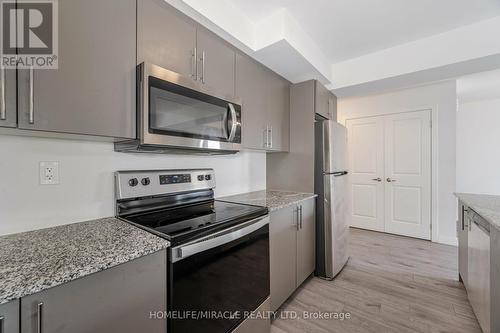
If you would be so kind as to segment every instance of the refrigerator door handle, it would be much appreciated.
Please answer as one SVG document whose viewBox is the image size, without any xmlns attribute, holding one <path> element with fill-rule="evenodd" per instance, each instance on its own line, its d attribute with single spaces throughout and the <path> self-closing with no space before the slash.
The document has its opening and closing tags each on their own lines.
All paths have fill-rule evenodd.
<svg viewBox="0 0 500 333">
<path fill-rule="evenodd" d="M 324 175 L 333 175 L 335 177 L 343 176 L 348 174 L 348 171 L 341 171 L 337 172 L 323 172 Z"/>
</svg>

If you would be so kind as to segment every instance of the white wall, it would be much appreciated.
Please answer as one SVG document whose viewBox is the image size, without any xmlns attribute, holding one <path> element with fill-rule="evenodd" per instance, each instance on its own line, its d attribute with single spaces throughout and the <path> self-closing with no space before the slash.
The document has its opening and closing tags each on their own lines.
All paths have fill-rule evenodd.
<svg viewBox="0 0 500 333">
<path fill-rule="evenodd" d="M 339 99 L 338 106 L 338 121 L 344 124 L 346 119 L 402 112 L 431 109 L 433 122 L 432 134 L 433 138 L 432 149 L 433 168 L 432 173 L 433 182 L 432 186 L 433 202 L 432 214 L 434 227 L 432 233 L 433 241 L 449 244 L 457 244 L 455 225 L 456 221 L 456 200 L 453 194 L 455 190 L 456 158 L 456 81 L 449 81 L 441 83 L 381 94 L 352 98 Z"/>
<path fill-rule="evenodd" d="M 266 154 L 261 152 L 242 152 L 236 155 L 226 156 L 203 156 L 128 154 L 114 152 L 112 143 L 93 142 L 10 136 L 0 135 L 0 235 L 42 228 L 114 215 L 114 183 L 113 172 L 117 170 L 138 169 L 157 169 L 210 167 L 215 169 L 217 186 L 215 193 L 220 196 L 264 189 L 266 185 Z M 60 161 L 60 185 L 39 185 L 39 161 Z"/>
<path fill-rule="evenodd" d="M 457 123 L 457 171 L 456 180 L 458 192 L 465 192 L 500 195 L 500 99 L 493 99 L 491 100 L 481 100 L 460 104 L 458 108 Z"/>
</svg>

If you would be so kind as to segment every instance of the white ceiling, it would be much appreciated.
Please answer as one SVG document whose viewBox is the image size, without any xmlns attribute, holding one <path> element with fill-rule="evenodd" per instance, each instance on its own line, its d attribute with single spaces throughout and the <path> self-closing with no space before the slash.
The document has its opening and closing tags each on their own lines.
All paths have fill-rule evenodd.
<svg viewBox="0 0 500 333">
<path fill-rule="evenodd" d="M 319 0 L 313 1 L 299 0 L 232 0 L 231 4 L 239 9 L 249 19 L 257 24 L 277 10 L 284 8 L 295 18 L 302 28 L 318 46 L 329 60 L 334 63 L 361 56 L 370 53 L 451 30 L 466 25 L 500 15 L 500 0 Z"/>
</svg>

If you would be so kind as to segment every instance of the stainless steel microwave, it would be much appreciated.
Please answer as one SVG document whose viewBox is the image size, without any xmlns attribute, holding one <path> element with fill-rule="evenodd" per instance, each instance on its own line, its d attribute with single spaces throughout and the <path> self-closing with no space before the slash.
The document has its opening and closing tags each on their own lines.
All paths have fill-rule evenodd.
<svg viewBox="0 0 500 333">
<path fill-rule="evenodd" d="M 222 96 L 212 91 L 204 85 L 189 78 L 184 77 L 174 72 L 152 64 L 144 63 L 137 66 L 137 139 L 115 143 L 115 150 L 131 152 L 154 152 L 158 153 L 169 152 L 221 154 L 237 153 L 240 149 L 242 137 L 241 104 L 239 100 L 232 96 Z"/>
</svg>

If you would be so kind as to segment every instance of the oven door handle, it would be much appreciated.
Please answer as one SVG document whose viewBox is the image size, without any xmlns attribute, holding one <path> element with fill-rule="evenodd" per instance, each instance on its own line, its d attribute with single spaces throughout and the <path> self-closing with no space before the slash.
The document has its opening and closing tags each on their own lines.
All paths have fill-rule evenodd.
<svg viewBox="0 0 500 333">
<path fill-rule="evenodd" d="M 174 263 L 201 252 L 226 244 L 243 237 L 261 228 L 269 223 L 269 217 L 267 216 L 253 220 L 242 228 L 236 229 L 228 233 L 222 231 L 218 237 L 217 234 L 209 236 L 181 246 L 172 248 L 171 251 L 171 261 Z"/>
<path fill-rule="evenodd" d="M 233 104 L 232 103 L 228 103 L 228 106 L 229 112 L 231 116 L 231 128 L 230 133 L 228 138 L 228 142 L 233 142 L 236 135 L 237 125 L 237 116 L 236 111 Z"/>
</svg>

